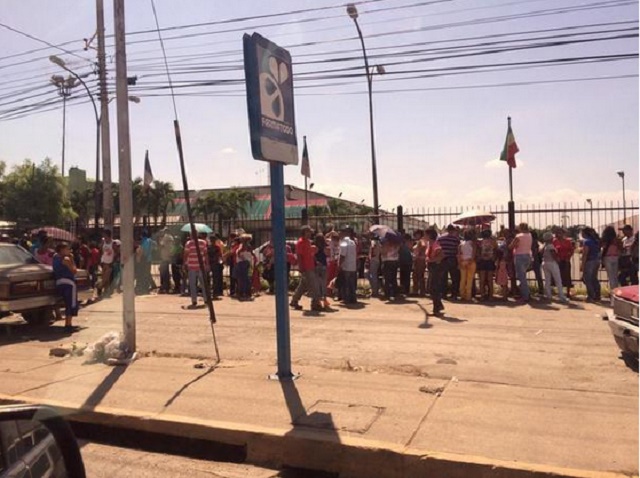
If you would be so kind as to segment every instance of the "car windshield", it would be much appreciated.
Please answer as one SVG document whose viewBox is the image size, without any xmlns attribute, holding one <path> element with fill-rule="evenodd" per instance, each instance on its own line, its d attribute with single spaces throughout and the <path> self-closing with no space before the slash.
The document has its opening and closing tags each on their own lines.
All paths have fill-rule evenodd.
<svg viewBox="0 0 640 478">
<path fill-rule="evenodd" d="M 30 254 L 26 251 L 20 247 L 16 246 L 8 246 L 6 247 L 0 247 L 0 266 L 22 264 L 30 264 L 37 263 L 37 260 Z"/>
</svg>

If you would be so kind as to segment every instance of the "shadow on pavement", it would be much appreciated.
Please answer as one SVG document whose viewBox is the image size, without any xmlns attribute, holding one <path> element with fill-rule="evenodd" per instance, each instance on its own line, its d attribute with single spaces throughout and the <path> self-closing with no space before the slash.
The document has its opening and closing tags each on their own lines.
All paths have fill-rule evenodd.
<svg viewBox="0 0 640 478">
<path fill-rule="evenodd" d="M 624 361 L 626 367 L 633 371 L 633 372 L 638 373 L 639 371 L 639 366 L 638 357 L 634 356 L 630 354 L 621 353 L 619 359 Z"/>
<path fill-rule="evenodd" d="M 216 366 L 211 366 L 210 368 L 198 376 L 191 380 L 185 384 L 164 404 L 164 408 L 171 406 L 176 399 L 189 387 L 203 378 L 208 375 L 216 369 Z"/>
<path fill-rule="evenodd" d="M 291 424 L 293 428 L 284 436 L 296 434 L 296 430 L 319 430 L 322 434 L 322 439 L 339 443 L 340 439 L 331 413 L 327 413 L 314 411 L 310 414 L 307 413 L 297 388 L 293 379 L 279 380 L 282 389 L 288 411 L 291 418 Z M 285 466 L 278 476 L 290 478 L 329 478 L 338 477 L 337 474 L 324 471 L 289 467 Z"/>
<path fill-rule="evenodd" d="M 341 303 L 335 304 L 337 307 L 350 310 L 360 310 L 365 308 L 368 304 L 364 302 L 360 301 L 359 302 L 346 304 L 347 303 Z"/>
<path fill-rule="evenodd" d="M 31 325 L 25 322 L 11 322 L 9 323 L 0 323 L 0 346 L 17 343 L 34 341 L 45 342 L 54 342 L 59 341 L 64 338 L 70 337 L 75 333 L 80 332 L 88 327 L 77 327 L 71 331 L 65 331 L 63 323 L 41 326 Z"/>
<path fill-rule="evenodd" d="M 80 407 L 83 408 L 88 408 L 92 409 L 98 406 L 114 385 L 125 372 L 127 367 L 125 366 L 114 366 L 111 371 L 96 388 Z"/>
</svg>

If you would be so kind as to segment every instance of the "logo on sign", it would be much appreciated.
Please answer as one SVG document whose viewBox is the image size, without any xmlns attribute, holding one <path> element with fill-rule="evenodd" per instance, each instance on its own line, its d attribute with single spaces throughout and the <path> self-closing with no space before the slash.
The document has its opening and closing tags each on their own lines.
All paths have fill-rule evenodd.
<svg viewBox="0 0 640 478">
<path fill-rule="evenodd" d="M 260 73 L 260 89 L 261 111 L 263 115 L 275 120 L 281 121 L 285 121 L 285 112 L 283 96 L 281 87 L 289 77 L 289 72 L 286 64 L 271 56 L 268 61 L 268 70 Z"/>
</svg>

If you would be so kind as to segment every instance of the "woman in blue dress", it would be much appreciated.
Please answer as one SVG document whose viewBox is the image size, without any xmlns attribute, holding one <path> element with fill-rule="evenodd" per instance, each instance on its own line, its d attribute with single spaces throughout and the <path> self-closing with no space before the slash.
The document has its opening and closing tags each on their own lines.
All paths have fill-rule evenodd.
<svg viewBox="0 0 640 478">
<path fill-rule="evenodd" d="M 56 283 L 56 293 L 63 298 L 65 305 L 65 330 L 69 331 L 73 329 L 72 324 L 73 317 L 77 316 L 78 311 L 77 288 L 75 276 L 77 270 L 68 244 L 61 243 L 56 246 L 56 253 L 53 258 L 53 264 L 52 262 L 54 276 Z"/>
</svg>

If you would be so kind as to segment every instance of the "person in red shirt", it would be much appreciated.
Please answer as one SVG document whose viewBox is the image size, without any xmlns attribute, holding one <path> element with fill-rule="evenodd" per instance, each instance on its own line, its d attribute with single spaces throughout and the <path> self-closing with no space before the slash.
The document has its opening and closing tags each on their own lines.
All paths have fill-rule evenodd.
<svg viewBox="0 0 640 478">
<path fill-rule="evenodd" d="M 319 298 L 319 288 L 317 282 L 315 256 L 317 251 L 316 246 L 312 244 L 311 239 L 313 232 L 310 226 L 306 225 L 301 228 L 301 235 L 296 244 L 297 261 L 300 274 L 300 281 L 290 303 L 291 307 L 299 311 L 303 307 L 299 305 L 299 301 L 304 293 L 309 293 L 312 298 L 311 309 L 318 311 L 323 310 Z"/>
<path fill-rule="evenodd" d="M 566 231 L 558 227 L 555 232 L 555 237 L 552 242 L 557 252 L 558 264 L 559 265 L 562 284 L 556 284 L 556 287 L 566 287 L 566 294 L 567 300 L 570 296 L 570 292 L 572 287 L 571 270 L 571 259 L 573 256 L 575 251 L 575 247 L 573 242 L 570 238 L 566 237 Z"/>
</svg>

